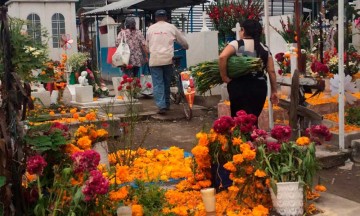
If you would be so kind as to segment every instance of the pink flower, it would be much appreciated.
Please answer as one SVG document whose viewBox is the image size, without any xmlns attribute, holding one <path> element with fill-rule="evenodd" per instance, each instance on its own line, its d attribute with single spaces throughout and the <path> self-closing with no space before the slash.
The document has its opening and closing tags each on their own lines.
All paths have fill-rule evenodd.
<svg viewBox="0 0 360 216">
<path fill-rule="evenodd" d="M 109 188 L 109 181 L 104 177 L 103 176 L 101 172 L 97 170 L 93 170 L 90 172 L 90 176 L 89 178 L 85 183 L 85 185 L 83 189 L 82 188 L 82 192 L 85 196 L 85 201 L 90 201 L 96 198 L 96 195 L 102 195 L 107 193 Z"/>
<path fill-rule="evenodd" d="M 332 134 L 331 134 L 329 129 L 324 125 L 314 125 L 309 128 L 306 129 L 306 133 L 310 138 L 313 141 L 320 145 L 321 144 L 321 140 L 324 139 L 326 141 L 330 141 L 332 137 Z"/>
<path fill-rule="evenodd" d="M 40 155 L 35 155 L 30 157 L 29 157 L 26 164 L 27 164 L 27 170 L 29 174 L 34 175 L 32 174 L 42 175 L 42 173 L 44 169 L 47 165 L 47 163 L 44 158 Z"/>
<path fill-rule="evenodd" d="M 270 151 L 279 152 L 281 148 L 281 144 L 276 142 L 270 142 L 266 144 L 267 149 Z"/>
<path fill-rule="evenodd" d="M 251 139 L 254 141 L 258 143 L 264 143 L 268 135 L 266 131 L 261 129 L 255 129 L 251 134 Z"/>
<path fill-rule="evenodd" d="M 288 126 L 276 125 L 271 131 L 271 136 L 276 139 L 277 139 L 279 143 L 285 142 L 289 141 L 289 140 L 291 136 L 291 130 L 290 126 Z"/>
<path fill-rule="evenodd" d="M 99 166 L 100 157 L 99 153 L 93 150 L 87 150 L 83 152 L 77 152 L 72 155 L 71 158 L 73 160 L 74 164 L 73 163 L 74 168 L 74 172 L 77 173 L 87 171 L 91 171 L 97 169 L 98 164 Z"/>
<path fill-rule="evenodd" d="M 223 116 L 214 122 L 213 127 L 214 131 L 222 134 L 227 132 L 235 125 L 234 122 L 232 118 L 228 116 Z"/>
</svg>

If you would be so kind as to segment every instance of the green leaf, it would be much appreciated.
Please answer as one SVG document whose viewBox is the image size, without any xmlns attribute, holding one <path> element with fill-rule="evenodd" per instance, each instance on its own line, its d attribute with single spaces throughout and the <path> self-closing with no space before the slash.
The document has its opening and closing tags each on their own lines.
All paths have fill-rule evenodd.
<svg viewBox="0 0 360 216">
<path fill-rule="evenodd" d="M 0 176 L 0 187 L 4 186 L 6 182 L 6 177 L 4 176 Z"/>
<path fill-rule="evenodd" d="M 83 198 L 83 194 L 81 188 L 78 188 L 74 196 L 73 202 L 74 200 L 76 207 L 79 203 Z"/>
</svg>

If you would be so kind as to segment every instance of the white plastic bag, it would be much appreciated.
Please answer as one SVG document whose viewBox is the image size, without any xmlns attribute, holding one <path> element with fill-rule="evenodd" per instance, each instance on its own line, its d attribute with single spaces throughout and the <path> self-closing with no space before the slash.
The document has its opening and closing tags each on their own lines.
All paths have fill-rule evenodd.
<svg viewBox="0 0 360 216">
<path fill-rule="evenodd" d="M 140 78 L 140 82 L 142 87 L 141 94 L 146 95 L 147 95 L 151 96 L 153 93 L 152 79 L 151 75 L 141 75 Z"/>
<path fill-rule="evenodd" d="M 124 32 L 122 32 L 122 35 L 120 43 L 117 49 L 112 57 L 112 65 L 116 67 L 120 66 L 127 65 L 129 64 L 130 54 L 130 49 L 126 41 L 126 37 Z"/>
</svg>

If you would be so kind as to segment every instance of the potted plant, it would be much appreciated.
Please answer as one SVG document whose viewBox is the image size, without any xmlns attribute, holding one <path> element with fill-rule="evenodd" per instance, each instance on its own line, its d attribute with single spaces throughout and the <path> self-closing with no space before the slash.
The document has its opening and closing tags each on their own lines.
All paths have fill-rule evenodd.
<svg viewBox="0 0 360 216">
<path fill-rule="evenodd" d="M 329 131 L 324 125 L 317 125 L 307 129 L 308 135 L 300 137 L 295 141 L 290 141 L 291 133 L 291 127 L 278 125 L 271 130 L 271 136 L 277 140 L 276 142 L 270 142 L 258 146 L 258 159 L 260 163 L 270 179 L 270 189 L 273 205 L 277 212 L 282 215 L 302 215 L 304 210 L 304 193 L 306 188 L 312 188 L 314 176 L 319 167 L 316 161 L 315 151 L 315 145 L 321 143 L 318 141 L 324 139 L 328 140 L 332 137 Z"/>
</svg>

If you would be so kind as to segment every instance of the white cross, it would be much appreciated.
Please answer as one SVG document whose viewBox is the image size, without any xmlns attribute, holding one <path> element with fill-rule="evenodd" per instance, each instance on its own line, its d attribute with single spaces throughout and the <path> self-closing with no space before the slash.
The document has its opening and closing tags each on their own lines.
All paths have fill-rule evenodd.
<svg viewBox="0 0 360 216">
<path fill-rule="evenodd" d="M 201 32 L 209 31 L 208 27 L 206 25 L 206 19 L 208 15 L 207 16 L 206 11 L 203 11 L 203 15 L 201 16 L 202 20 L 202 25 L 203 23 L 202 27 Z"/>
<path fill-rule="evenodd" d="M 236 24 L 235 28 L 232 28 L 232 31 L 236 33 L 236 40 L 240 40 L 240 33 L 241 27 L 239 23 L 236 23 Z"/>
</svg>

